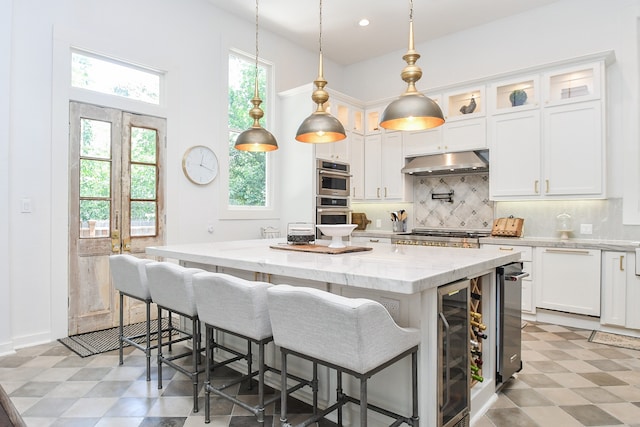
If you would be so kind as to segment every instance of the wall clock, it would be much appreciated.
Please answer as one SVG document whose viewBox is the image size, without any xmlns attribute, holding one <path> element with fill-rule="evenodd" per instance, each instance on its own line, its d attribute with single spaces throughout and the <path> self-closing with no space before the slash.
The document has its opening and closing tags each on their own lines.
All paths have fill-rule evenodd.
<svg viewBox="0 0 640 427">
<path fill-rule="evenodd" d="M 211 149 L 205 146 L 199 145 L 188 148 L 183 157 L 182 164 L 183 171 L 186 177 L 193 183 L 199 185 L 204 185 L 208 184 L 214 180 L 218 174 L 219 166 L 217 157 Z"/>
</svg>

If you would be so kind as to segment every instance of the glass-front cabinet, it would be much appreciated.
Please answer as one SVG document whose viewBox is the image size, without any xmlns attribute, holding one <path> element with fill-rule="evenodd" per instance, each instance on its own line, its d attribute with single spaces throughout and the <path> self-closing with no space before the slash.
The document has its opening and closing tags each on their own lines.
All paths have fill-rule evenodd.
<svg viewBox="0 0 640 427">
<path fill-rule="evenodd" d="M 518 111 L 526 109 L 539 107 L 539 79 L 537 75 L 519 77 L 515 79 L 496 83 L 490 86 L 489 93 L 489 109 L 491 113 L 496 114 Z"/>
<path fill-rule="evenodd" d="M 485 116 L 485 90 L 483 85 L 476 87 L 472 87 L 453 92 L 448 93 L 444 95 L 445 105 L 445 120 L 454 120 L 467 119 L 472 117 Z"/>
<path fill-rule="evenodd" d="M 545 106 L 560 104 L 591 100 L 600 98 L 600 92 L 601 86 L 600 75 L 601 63 L 593 63 L 573 67 L 551 72 L 545 73 L 542 80 L 546 83 L 545 92 Z"/>
</svg>

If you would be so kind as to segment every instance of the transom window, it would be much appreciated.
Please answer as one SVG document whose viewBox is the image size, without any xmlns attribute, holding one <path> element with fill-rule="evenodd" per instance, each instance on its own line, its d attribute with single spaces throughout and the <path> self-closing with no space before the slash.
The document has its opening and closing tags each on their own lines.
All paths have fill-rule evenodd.
<svg viewBox="0 0 640 427">
<path fill-rule="evenodd" d="M 73 51 L 71 59 L 71 85 L 75 87 L 144 102 L 157 105 L 161 104 L 161 93 L 162 73 L 111 59 L 79 51 Z"/>
</svg>

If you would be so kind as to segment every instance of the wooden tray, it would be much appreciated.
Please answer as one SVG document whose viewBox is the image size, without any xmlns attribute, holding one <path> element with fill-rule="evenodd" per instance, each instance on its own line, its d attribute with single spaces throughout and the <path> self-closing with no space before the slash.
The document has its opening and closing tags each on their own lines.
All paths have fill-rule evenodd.
<svg viewBox="0 0 640 427">
<path fill-rule="evenodd" d="M 283 245 L 271 245 L 270 248 L 284 250 L 306 252 L 320 253 L 327 254 L 339 254 L 355 252 L 368 251 L 374 249 L 370 247 L 348 246 L 341 248 L 329 248 L 328 246 L 311 244 L 297 245 L 281 244 Z"/>
</svg>

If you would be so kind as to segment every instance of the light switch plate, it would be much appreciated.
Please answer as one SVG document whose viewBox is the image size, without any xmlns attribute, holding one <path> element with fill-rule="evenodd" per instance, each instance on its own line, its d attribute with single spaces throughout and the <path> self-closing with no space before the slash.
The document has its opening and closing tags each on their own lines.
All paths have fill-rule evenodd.
<svg viewBox="0 0 640 427">
<path fill-rule="evenodd" d="M 593 233 L 593 229 L 592 224 L 580 224 L 580 234 L 591 234 Z"/>
</svg>

